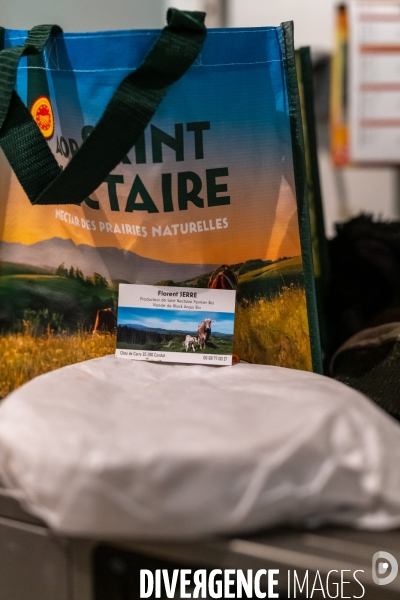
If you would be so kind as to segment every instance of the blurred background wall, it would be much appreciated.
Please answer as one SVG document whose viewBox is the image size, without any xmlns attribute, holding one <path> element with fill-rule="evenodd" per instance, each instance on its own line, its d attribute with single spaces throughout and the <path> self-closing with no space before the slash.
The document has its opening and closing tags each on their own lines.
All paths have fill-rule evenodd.
<svg viewBox="0 0 400 600">
<path fill-rule="evenodd" d="M 68 0 L 64 1 L 56 0 L 0 0 L 0 21 L 2 25 L 11 28 L 28 28 L 41 23 L 57 23 L 66 31 L 83 31 L 96 30 L 161 27 L 164 22 L 164 11 L 163 0 Z"/>
<path fill-rule="evenodd" d="M 232 27 L 276 25 L 285 20 L 293 20 L 295 24 L 295 46 L 311 45 L 316 60 L 326 57 L 333 47 L 334 31 L 334 0 L 137 0 L 69 0 L 65 3 L 53 0 L 0 0 L 0 23 L 9 28 L 27 28 L 39 23 L 57 22 L 67 31 L 161 27 L 164 23 L 166 8 L 171 5 L 179 8 L 195 10 L 208 10 L 208 27 L 224 25 Z M 335 222 L 345 220 L 363 210 L 387 218 L 400 218 L 400 191 L 398 170 L 393 168 L 353 168 L 333 169 L 329 156 L 328 113 L 328 96 L 329 74 L 319 79 L 319 89 L 317 89 L 320 151 L 320 164 L 328 235 L 333 235 Z"/>
<path fill-rule="evenodd" d="M 241 0 L 231 0 L 229 20 L 231 26 L 259 26 L 265 24 L 276 24 L 284 21 L 293 20 L 295 25 L 296 45 L 313 45 L 318 49 L 330 50 L 333 36 L 333 8 L 336 0 L 252 0 L 248 2 Z"/>
</svg>

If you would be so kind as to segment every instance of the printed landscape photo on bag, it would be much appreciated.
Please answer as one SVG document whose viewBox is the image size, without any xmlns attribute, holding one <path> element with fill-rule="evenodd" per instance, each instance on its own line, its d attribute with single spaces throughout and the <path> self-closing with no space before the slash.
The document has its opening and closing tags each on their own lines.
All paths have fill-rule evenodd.
<svg viewBox="0 0 400 600">
<path fill-rule="evenodd" d="M 101 185 L 80 204 L 33 205 L 4 156 L 0 156 L 1 239 L 0 248 L 0 351 L 4 359 L 0 369 L 0 397 L 35 376 L 61 366 L 115 352 L 119 284 L 237 290 L 233 351 L 243 361 L 312 371 L 320 361 L 311 258 L 311 238 L 306 226 L 307 201 L 296 178 L 306 169 L 296 153 L 290 115 L 296 115 L 297 131 L 301 131 L 300 116 L 291 105 L 298 84 L 288 76 L 287 65 L 293 60 L 287 50 L 292 43 L 290 27 L 210 31 L 198 57 L 178 82 L 172 84 L 142 135 Z M 155 31 L 62 34 L 52 37 L 44 52 L 26 58 L 17 71 L 16 92 L 48 136 L 45 142 L 64 171 L 94 130 L 118 85 L 138 67 L 161 33 Z M 5 30 L 4 47 L 18 46 L 26 33 Z M 216 318 L 208 344 L 213 343 L 214 332 L 224 334 Z M 185 355 L 205 352 L 196 345 L 187 350 L 179 342 Z M 173 329 L 196 337 L 196 327 Z M 110 138 L 110 147 L 117 143 L 117 129 Z M 217 351 L 208 345 L 206 352 Z"/>
<path fill-rule="evenodd" d="M 117 349 L 122 349 L 169 352 L 191 352 L 205 354 L 218 354 L 225 355 L 232 354 L 233 348 L 234 314 L 227 313 L 196 311 L 170 310 L 143 308 L 131 308 L 119 307 L 118 312 L 117 341 Z"/>
</svg>

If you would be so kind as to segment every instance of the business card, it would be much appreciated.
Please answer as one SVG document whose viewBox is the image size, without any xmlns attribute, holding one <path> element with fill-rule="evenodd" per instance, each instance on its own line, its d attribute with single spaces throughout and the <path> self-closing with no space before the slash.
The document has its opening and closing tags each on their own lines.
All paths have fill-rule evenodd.
<svg viewBox="0 0 400 600">
<path fill-rule="evenodd" d="M 233 341 L 236 291 L 230 290 L 127 284 L 120 284 L 118 306 L 116 356 L 124 359 L 182 363 L 224 365 L 232 365 Z"/>
</svg>

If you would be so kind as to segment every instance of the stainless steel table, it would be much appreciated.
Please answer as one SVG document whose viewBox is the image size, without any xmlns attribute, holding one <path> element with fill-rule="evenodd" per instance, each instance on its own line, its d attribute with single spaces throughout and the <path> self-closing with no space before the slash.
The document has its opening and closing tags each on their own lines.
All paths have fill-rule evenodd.
<svg viewBox="0 0 400 600">
<path fill-rule="evenodd" d="M 400 532 L 374 533 L 332 528 L 324 528 L 312 531 L 280 529 L 254 535 L 234 538 L 222 538 L 185 543 L 151 543 L 126 540 L 102 541 L 63 538 L 53 534 L 42 522 L 28 514 L 6 490 L 0 488 L 0 600 L 131 600 L 139 597 L 139 569 L 175 568 L 240 569 L 279 569 L 279 598 L 288 598 L 287 573 L 296 570 L 297 578 L 302 582 L 308 569 L 310 588 L 318 569 L 323 582 L 329 571 L 339 571 L 330 575 L 331 584 L 337 581 L 341 570 L 348 571 L 364 570 L 358 576 L 365 589 L 366 600 L 392 600 L 400 598 L 400 573 L 390 585 L 378 586 L 372 582 L 372 557 L 378 551 L 388 551 L 400 561 Z M 362 595 L 362 588 L 352 580 L 345 588 L 345 594 L 350 597 Z M 313 598 L 323 598 L 322 592 L 315 592 Z M 298 593 L 297 598 L 306 597 Z"/>
</svg>

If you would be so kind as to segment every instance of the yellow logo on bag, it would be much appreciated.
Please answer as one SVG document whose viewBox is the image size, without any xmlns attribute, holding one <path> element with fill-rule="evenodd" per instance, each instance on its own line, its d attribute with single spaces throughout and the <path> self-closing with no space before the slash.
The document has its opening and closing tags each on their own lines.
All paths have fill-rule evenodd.
<svg viewBox="0 0 400 600">
<path fill-rule="evenodd" d="M 46 139 L 50 139 L 54 132 L 54 124 L 53 113 L 50 101 L 47 97 L 41 96 L 34 102 L 31 109 L 31 113 L 35 121 Z"/>
</svg>

